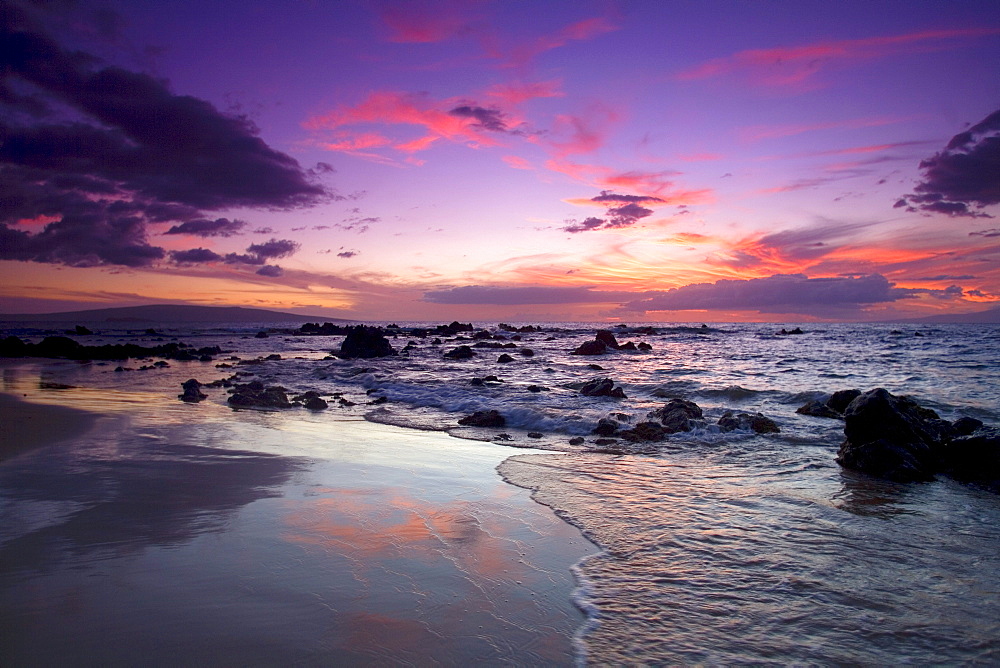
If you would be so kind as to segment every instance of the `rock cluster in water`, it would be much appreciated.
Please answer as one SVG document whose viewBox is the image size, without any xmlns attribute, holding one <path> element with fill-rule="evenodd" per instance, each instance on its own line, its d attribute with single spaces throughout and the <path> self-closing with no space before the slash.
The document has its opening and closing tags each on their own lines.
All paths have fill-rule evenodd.
<svg viewBox="0 0 1000 668">
<path fill-rule="evenodd" d="M 585 342 L 576 348 L 571 354 L 578 355 L 602 355 L 609 351 L 631 351 L 642 350 L 647 351 L 652 349 L 651 345 L 645 342 L 637 344 L 631 341 L 620 345 L 612 332 L 608 330 L 599 330 L 596 334 L 594 340 Z"/>
<path fill-rule="evenodd" d="M 123 360 L 132 358 L 159 357 L 181 361 L 212 361 L 212 356 L 220 354 L 222 350 L 216 346 L 195 349 L 182 342 L 173 342 L 158 346 L 146 347 L 133 344 L 123 344 L 87 346 L 66 336 L 47 336 L 38 344 L 27 343 L 14 336 L 10 336 L 0 341 L 0 357 L 24 357 L 63 358 L 77 360 Z"/>
<path fill-rule="evenodd" d="M 339 357 L 351 359 L 358 358 L 367 359 L 391 356 L 397 353 L 388 341 L 382 328 L 360 325 L 350 328 L 337 354 Z"/>
<path fill-rule="evenodd" d="M 909 397 L 894 395 L 881 387 L 858 395 L 844 410 L 845 439 L 838 452 L 837 461 L 841 466 L 885 479 L 902 482 L 931 480 L 939 473 L 961 480 L 980 484 L 1000 492 L 1000 432 L 984 427 L 980 421 L 967 417 L 951 422 L 942 419 L 933 410 L 922 407 Z"/>
</svg>

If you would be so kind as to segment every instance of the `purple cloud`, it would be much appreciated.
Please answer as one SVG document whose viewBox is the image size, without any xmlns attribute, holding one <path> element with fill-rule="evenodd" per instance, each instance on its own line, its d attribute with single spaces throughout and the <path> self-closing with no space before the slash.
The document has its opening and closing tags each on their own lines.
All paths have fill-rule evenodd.
<svg viewBox="0 0 1000 668">
<path fill-rule="evenodd" d="M 269 277 L 279 277 L 284 273 L 282 268 L 278 266 L 274 265 L 264 265 L 258 269 L 255 273 L 262 276 Z"/>
<path fill-rule="evenodd" d="M 809 313 L 834 308 L 856 308 L 871 304 L 891 302 L 921 294 L 925 294 L 946 298 L 961 296 L 961 288 L 954 286 L 941 290 L 917 288 L 897 288 L 882 275 L 876 274 L 854 277 L 810 278 L 801 274 L 779 274 L 768 277 L 744 280 L 721 280 L 714 283 L 696 283 L 655 294 L 626 304 L 625 309 L 631 311 L 649 311 L 723 309 L 756 310 L 763 312 Z"/>
<path fill-rule="evenodd" d="M 992 113 L 968 130 L 954 136 L 944 150 L 921 162 L 920 167 L 923 173 L 923 180 L 914 188 L 915 192 L 896 202 L 895 207 L 908 206 L 912 209 L 944 214 L 955 217 L 993 217 L 982 211 L 984 207 L 1000 203 L 1000 110 Z"/>
<path fill-rule="evenodd" d="M 24 11 L 16 2 L 0 5 L 0 40 L 4 45 L 0 82 L 0 206 L 0 258 L 81 266 L 118 265 L 137 267 L 153 264 L 167 257 L 166 251 L 147 242 L 148 223 L 176 223 L 173 229 L 211 219 L 204 212 L 238 207 L 277 209 L 310 206 L 335 197 L 312 178 L 329 170 L 306 171 L 292 158 L 267 146 L 247 117 L 226 115 L 204 100 L 172 93 L 161 79 L 102 64 L 98 58 L 82 52 L 65 50 L 30 16 L 45 16 L 45 10 Z M 18 221 L 56 218 L 36 234 L 16 228 Z M 234 232 L 236 220 L 214 229 Z M 200 229 L 204 237 L 211 225 Z"/>
<path fill-rule="evenodd" d="M 263 258 L 280 258 L 289 256 L 293 254 L 300 248 L 300 244 L 291 240 L 280 240 L 272 238 L 268 241 L 260 244 L 253 244 L 247 247 L 246 251 L 251 254 Z"/>
<path fill-rule="evenodd" d="M 224 218 L 219 218 L 215 220 L 203 219 L 191 220 L 171 227 L 163 234 L 188 234 L 206 237 L 216 236 L 229 237 L 237 234 L 245 227 L 246 223 L 240 220 L 231 220 Z"/>
<path fill-rule="evenodd" d="M 486 130 L 494 132 L 510 132 L 503 113 L 499 110 L 469 105 L 463 105 L 451 109 L 448 113 L 451 115 L 463 118 L 471 118 L 476 121 L 475 125 Z"/>
<path fill-rule="evenodd" d="M 203 263 L 223 260 L 222 256 L 208 249 L 202 248 L 196 248 L 196 249 L 173 251 L 170 254 L 171 259 L 178 264 L 188 264 Z"/>
</svg>

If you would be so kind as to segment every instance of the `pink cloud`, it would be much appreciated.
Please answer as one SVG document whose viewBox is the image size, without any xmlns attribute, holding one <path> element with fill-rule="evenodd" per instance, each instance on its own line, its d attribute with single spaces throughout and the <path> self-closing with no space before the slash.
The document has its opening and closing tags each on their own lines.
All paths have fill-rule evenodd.
<svg viewBox="0 0 1000 668">
<path fill-rule="evenodd" d="M 380 19 L 389 32 L 388 41 L 399 43 L 432 43 L 445 41 L 461 33 L 469 25 L 461 5 L 454 3 L 389 3 L 380 10 Z"/>
<path fill-rule="evenodd" d="M 505 105 L 516 106 L 532 99 L 561 97 L 565 94 L 561 90 L 561 82 L 553 80 L 540 82 L 516 82 L 494 85 L 485 92 L 487 96 L 496 100 Z"/>
<path fill-rule="evenodd" d="M 602 16 L 579 21 L 563 28 L 554 34 L 541 37 L 529 43 L 518 46 L 512 49 L 506 59 L 506 67 L 525 68 L 538 56 L 543 53 L 563 46 L 572 41 L 580 41 L 587 40 L 606 33 L 618 30 L 620 28 Z"/>
<path fill-rule="evenodd" d="M 680 80 L 697 80 L 729 75 L 742 75 L 754 84 L 773 87 L 801 85 L 825 67 L 838 62 L 871 60 L 909 51 L 950 48 L 948 42 L 1000 34 L 1000 28 L 976 28 L 953 30 L 932 30 L 907 34 L 848 40 L 829 41 L 806 45 L 741 51 L 729 57 L 714 59 L 679 73 L 675 77 Z"/>
<path fill-rule="evenodd" d="M 529 170 L 533 170 L 534 168 L 530 162 L 520 157 L 512 155 L 502 156 L 502 160 L 509 166 L 516 169 Z"/>
<path fill-rule="evenodd" d="M 888 125 L 906 121 L 906 118 L 864 118 L 808 124 L 768 126 L 760 125 L 743 128 L 739 131 L 740 139 L 745 142 L 752 142 L 767 139 L 781 138 L 820 130 L 853 129 Z"/>
</svg>

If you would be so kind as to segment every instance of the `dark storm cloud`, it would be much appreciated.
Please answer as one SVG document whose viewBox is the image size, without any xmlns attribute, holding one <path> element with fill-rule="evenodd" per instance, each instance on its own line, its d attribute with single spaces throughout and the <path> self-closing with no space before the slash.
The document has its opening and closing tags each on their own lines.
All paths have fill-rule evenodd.
<svg viewBox="0 0 1000 668">
<path fill-rule="evenodd" d="M 263 258 L 269 259 L 286 257 L 292 255 L 299 249 L 300 245 L 296 242 L 289 240 L 280 240 L 272 238 L 267 242 L 259 244 L 252 244 L 246 249 L 248 253 Z"/>
<path fill-rule="evenodd" d="M 475 125 L 489 131 L 496 132 L 510 132 L 504 116 L 502 112 L 496 109 L 491 109 L 478 106 L 467 105 L 463 105 L 451 109 L 448 113 L 451 115 L 464 118 L 470 118 L 476 121 Z"/>
<path fill-rule="evenodd" d="M 29 16 L 30 12 L 14 3 L 0 4 L 0 180 L 0 239 L 0 258 L 83 266 L 106 265 L 145 266 L 163 259 L 167 252 L 148 243 L 146 226 L 150 223 L 175 223 L 178 230 L 186 224 L 211 220 L 204 212 L 233 207 L 280 209 L 313 205 L 333 196 L 311 178 L 330 171 L 326 165 L 306 172 L 294 159 L 268 147 L 246 117 L 226 115 L 202 99 L 171 93 L 164 81 L 139 73 L 101 64 L 97 58 L 81 52 L 64 50 Z M 33 234 L 17 228 L 20 220 L 46 221 L 43 231 Z"/>
<path fill-rule="evenodd" d="M 284 273 L 282 268 L 278 266 L 274 265 L 264 265 L 258 269 L 255 273 L 262 276 L 269 277 L 279 277 Z"/>
<path fill-rule="evenodd" d="M 471 285 L 426 292 L 423 297 L 423 301 L 441 304 L 470 304 L 503 305 L 598 303 L 616 303 L 628 298 L 629 294 L 621 292 L 606 292 L 594 291 L 587 287 L 496 287 Z"/>
<path fill-rule="evenodd" d="M 768 277 L 744 280 L 721 280 L 714 283 L 691 284 L 628 303 L 625 308 L 632 311 L 645 311 L 723 309 L 756 310 L 766 312 L 780 312 L 801 313 L 829 307 L 854 308 L 870 304 L 891 302 L 921 294 L 943 297 L 961 297 L 961 289 L 954 285 L 942 290 L 897 288 L 882 275 L 876 274 L 857 277 L 809 278 L 801 274 L 779 274 Z"/>
<path fill-rule="evenodd" d="M 238 234 L 245 227 L 246 223 L 240 220 L 230 220 L 223 217 L 215 220 L 199 219 L 188 221 L 170 228 L 164 234 L 187 234 L 205 237 L 217 236 L 228 237 Z"/>
<path fill-rule="evenodd" d="M 992 217 L 982 211 L 983 207 L 1000 203 L 1000 110 L 994 112 L 968 130 L 954 136 L 944 150 L 920 163 L 924 179 L 914 188 L 915 192 L 896 202 L 894 206 L 945 214 L 957 217 Z"/>
</svg>

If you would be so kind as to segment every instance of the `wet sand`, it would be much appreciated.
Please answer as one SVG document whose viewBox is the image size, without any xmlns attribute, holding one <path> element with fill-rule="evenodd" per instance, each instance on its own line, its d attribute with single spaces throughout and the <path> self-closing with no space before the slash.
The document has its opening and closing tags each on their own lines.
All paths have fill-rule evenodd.
<svg viewBox="0 0 1000 668">
<path fill-rule="evenodd" d="M 585 620 L 572 603 L 572 564 L 596 550 L 581 534 L 499 477 L 494 468 L 514 450 L 332 416 L 235 411 L 222 406 L 189 406 L 154 397 L 101 398 L 108 411 L 99 417 L 63 406 L 95 406 L 85 389 L 60 390 L 58 406 L 31 404 L 0 394 L 6 445 L 21 453 L 0 463 L 0 664 L 5 665 L 372 665 L 466 665 L 472 662 L 561 665 L 573 664 L 573 636 Z"/>
<path fill-rule="evenodd" d="M 93 426 L 96 416 L 92 413 L 65 407 L 40 405 L 19 400 L 16 396 L 0 393 L 0 462 L 35 448 L 68 440 L 86 433 Z"/>
</svg>

